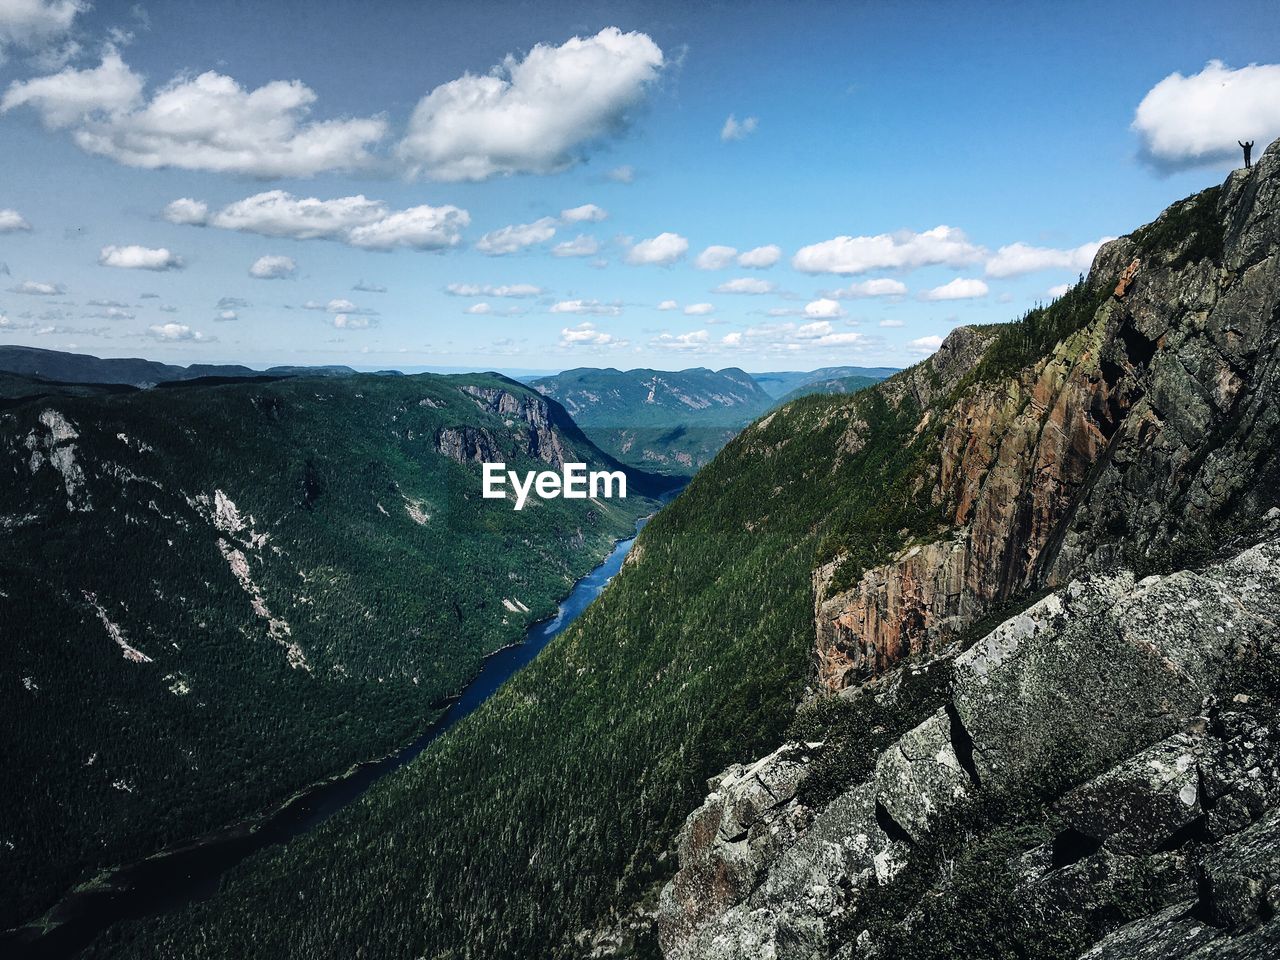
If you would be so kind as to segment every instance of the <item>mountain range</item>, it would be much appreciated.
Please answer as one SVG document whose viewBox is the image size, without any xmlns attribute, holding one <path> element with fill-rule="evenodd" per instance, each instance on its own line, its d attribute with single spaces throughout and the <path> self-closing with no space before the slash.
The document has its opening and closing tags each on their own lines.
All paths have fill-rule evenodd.
<svg viewBox="0 0 1280 960">
<path fill-rule="evenodd" d="M 1087 276 L 1052 303 L 1005 325 L 956 328 L 932 357 L 863 391 L 800 397 L 742 430 L 645 529 L 611 587 L 525 670 L 404 771 L 287 847 L 244 863 L 212 898 L 164 917 L 116 926 L 90 950 L 91 957 L 376 956 L 452 958 L 959 958 L 1267 957 L 1280 950 L 1280 736 L 1280 456 L 1280 143 L 1253 164 L 1100 249 Z"/>
</svg>

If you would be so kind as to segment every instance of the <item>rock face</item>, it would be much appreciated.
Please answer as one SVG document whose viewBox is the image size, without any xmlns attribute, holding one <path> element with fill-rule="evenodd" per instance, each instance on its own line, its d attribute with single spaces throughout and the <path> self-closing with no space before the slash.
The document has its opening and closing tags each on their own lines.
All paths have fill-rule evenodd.
<svg viewBox="0 0 1280 960">
<path fill-rule="evenodd" d="M 931 848 L 965 812 L 990 798 L 1052 798 L 1059 835 L 1041 848 L 1029 849 L 1010 866 L 1019 903 L 1072 907 L 1102 923 L 1112 902 L 1137 877 L 1156 878 L 1163 896 L 1205 913 L 1222 929 L 1184 943 L 1225 942 L 1272 918 L 1280 893 L 1276 807 L 1280 802 L 1280 743 L 1270 728 L 1240 712 L 1214 707 L 1228 672 L 1274 654 L 1280 637 L 1280 535 L 1275 534 L 1218 566 L 1136 581 L 1127 573 L 1072 582 L 1001 625 L 953 661 L 951 695 L 935 713 L 880 753 L 871 775 L 817 810 L 800 800 L 807 748 L 791 744 L 747 769 L 729 770 L 680 834 L 680 870 L 662 894 L 658 923 L 662 948 L 670 958 L 712 960 L 875 955 L 876 943 L 856 936 L 860 906 Z M 1130 932 L 1128 945 L 1149 936 L 1144 927 Z M 1098 956 L 1122 956 L 1104 942 Z"/>
<path fill-rule="evenodd" d="M 932 475 L 933 497 L 945 516 L 946 536 L 913 546 L 885 564 L 864 571 L 850 588 L 835 586 L 841 557 L 815 571 L 816 656 L 820 688 L 833 693 L 890 667 L 905 656 L 942 649 L 970 624 L 1018 595 L 1067 582 L 1083 570 L 1114 570 L 1122 554 L 1156 563 L 1219 540 L 1226 527 L 1263 514 L 1279 479 L 1273 452 L 1280 439 L 1280 345 L 1275 330 L 1280 301 L 1280 149 L 1277 142 L 1251 170 L 1235 171 L 1223 185 L 1173 206 L 1150 226 L 1101 247 L 1084 289 L 1101 292 L 1093 319 L 1040 362 L 1013 376 L 962 389 L 940 419 L 945 425 Z M 956 330 L 925 371 L 917 368 L 881 387 L 890 403 L 910 396 L 922 405 L 953 390 L 981 356 L 987 340 L 978 330 Z M 1123 274 L 1128 279 L 1121 296 L 1109 293 Z"/>
<path fill-rule="evenodd" d="M 517 434 L 526 452 L 559 469 L 571 457 L 571 452 L 554 424 L 550 409 L 546 401 L 536 396 L 513 393 L 505 390 L 468 384 L 461 387 L 461 391 L 472 399 L 480 409 L 501 419 L 506 427 Z M 480 427 L 443 427 L 437 434 L 435 449 L 459 463 L 502 461 L 501 446 L 489 430 Z"/>
</svg>

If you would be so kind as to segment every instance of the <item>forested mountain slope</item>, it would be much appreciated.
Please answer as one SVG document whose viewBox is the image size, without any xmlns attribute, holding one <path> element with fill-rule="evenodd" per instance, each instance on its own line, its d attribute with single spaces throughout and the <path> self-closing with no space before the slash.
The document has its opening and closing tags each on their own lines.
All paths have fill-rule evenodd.
<svg viewBox="0 0 1280 960">
<path fill-rule="evenodd" d="M 798 396 L 816 392 L 833 392 L 820 390 L 804 390 L 807 386 L 856 377 L 862 377 L 875 381 L 883 380 L 899 372 L 898 368 L 876 367 L 839 366 L 822 368 L 812 371 L 784 371 L 751 374 L 753 378 L 765 392 L 775 399 L 793 399 L 793 394 Z"/>
<path fill-rule="evenodd" d="M 0 749 L 9 788 L 0 793 L 0 928 L 32 917 L 93 867 L 127 860 L 279 802 L 303 785 L 389 751 L 425 730 L 445 699 L 460 690 L 486 654 L 519 638 L 653 506 L 639 474 L 627 500 L 535 500 L 518 513 L 506 502 L 481 500 L 479 459 L 502 459 L 518 469 L 557 467 L 566 460 L 613 467 L 554 402 L 502 377 L 425 375 L 196 385 L 124 393 L 73 388 L 68 396 L 35 382 L 26 401 L 16 377 L 4 381 L 15 399 L 0 410 Z"/>
<path fill-rule="evenodd" d="M 94 955 L 180 958 L 360 956 L 455 958 L 601 957 L 1035 957 L 1193 954 L 1263 956 L 1274 933 L 1276 818 L 1275 531 L 1267 526 L 1280 489 L 1280 145 L 1254 165 L 1101 250 L 1087 279 L 1053 304 L 1006 326 L 957 329 L 934 357 L 867 391 L 800 399 L 762 418 L 733 440 L 646 529 L 614 585 L 528 669 L 409 768 L 299 842 L 245 864 L 214 899 L 162 920 L 114 930 Z"/>
</svg>

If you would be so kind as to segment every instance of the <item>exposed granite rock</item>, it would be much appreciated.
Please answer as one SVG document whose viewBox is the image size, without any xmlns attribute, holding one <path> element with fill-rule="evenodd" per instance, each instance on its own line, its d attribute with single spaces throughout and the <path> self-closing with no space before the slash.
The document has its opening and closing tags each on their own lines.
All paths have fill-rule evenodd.
<svg viewBox="0 0 1280 960">
<path fill-rule="evenodd" d="M 926 410 L 922 424 L 944 422 L 935 475 L 934 500 L 945 509 L 948 534 L 934 543 L 910 547 L 888 562 L 863 572 L 852 588 L 832 588 L 840 558 L 814 572 L 818 685 L 829 693 L 865 679 L 907 656 L 944 649 L 970 624 L 1020 594 L 1064 584 L 1085 571 L 1110 572 L 1126 560 L 1171 567 L 1254 521 L 1273 505 L 1280 482 L 1280 339 L 1275 335 L 1280 299 L 1280 146 L 1274 143 L 1250 171 L 1235 171 L 1222 186 L 1175 205 L 1150 226 L 1101 247 L 1086 283 L 1090 289 L 1109 290 L 1136 260 L 1123 297 L 1106 299 L 1091 322 L 1038 364 L 1004 380 L 971 385 L 942 412 Z M 948 401 L 991 338 L 989 333 L 960 328 L 948 338 L 938 356 L 877 388 L 890 403 Z"/>
<path fill-rule="evenodd" d="M 1215 567 L 1137 581 L 1128 573 L 1074 582 L 1005 622 L 955 660 L 950 701 L 880 754 L 873 774 L 819 810 L 807 810 L 796 799 L 790 746 L 749 768 L 732 767 L 680 833 L 680 870 L 663 893 L 657 924 L 664 953 L 677 960 L 848 957 L 875 954 L 872 942 L 839 942 L 853 930 L 861 901 L 894 878 L 963 811 L 993 798 L 1056 797 L 1063 828 L 1059 838 L 1010 861 L 1020 904 L 1039 915 L 1064 909 L 1096 926 L 1114 922 L 1115 904 L 1140 886 L 1157 908 L 1195 901 L 1207 878 L 1206 909 L 1235 927 L 1258 922 L 1280 897 L 1276 827 L 1270 820 L 1239 834 L 1202 868 L 1182 847 L 1206 840 L 1210 812 L 1227 797 L 1239 794 L 1244 828 L 1251 822 L 1249 783 L 1258 783 L 1263 810 L 1273 800 L 1276 765 L 1269 729 L 1246 715 L 1213 707 L 1224 670 L 1274 650 L 1280 641 L 1280 538 L 1275 536 Z M 765 788 L 764 770 L 787 785 L 777 794 Z M 750 844 L 751 831 L 767 826 L 768 843 Z M 1151 932 L 1135 926 L 1135 944 Z"/>
<path fill-rule="evenodd" d="M 564 440 L 555 426 L 549 405 L 545 399 L 537 395 L 516 393 L 498 388 L 487 388 L 469 384 L 458 388 L 483 410 L 502 419 L 507 427 L 519 429 L 523 435 L 525 452 L 558 468 L 572 458 Z M 501 456 L 486 456 L 477 459 L 500 460 Z"/>
</svg>

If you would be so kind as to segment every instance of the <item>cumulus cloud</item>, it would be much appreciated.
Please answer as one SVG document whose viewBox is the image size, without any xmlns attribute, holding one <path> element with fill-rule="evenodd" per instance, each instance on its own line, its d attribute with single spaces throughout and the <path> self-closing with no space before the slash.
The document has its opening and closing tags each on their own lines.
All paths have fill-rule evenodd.
<svg viewBox="0 0 1280 960">
<path fill-rule="evenodd" d="M 738 121 L 734 114 L 730 114 L 721 128 L 720 139 L 725 142 L 735 141 L 744 139 L 758 129 L 758 118 L 753 116 L 745 117 L 742 121 Z"/>
<path fill-rule="evenodd" d="M 689 245 L 688 240 L 676 233 L 664 232 L 652 238 L 639 241 L 632 246 L 627 255 L 627 261 L 632 264 L 655 265 L 669 265 L 681 259 L 687 253 Z"/>
<path fill-rule="evenodd" d="M 1256 141 L 1258 150 L 1280 135 L 1280 64 L 1253 64 L 1233 70 L 1220 60 L 1210 60 L 1200 72 L 1187 77 L 1176 71 L 1163 79 L 1146 94 L 1136 109 L 1132 127 L 1141 140 L 1140 153 L 1148 163 L 1165 171 L 1237 161 L 1242 157 L 1237 141 Z"/>
<path fill-rule="evenodd" d="M 914 339 L 907 344 L 907 349 L 910 353 L 921 356 L 927 356 L 935 352 L 941 345 L 943 341 L 942 337 L 934 335 Z"/>
<path fill-rule="evenodd" d="M 920 295 L 922 300 L 935 301 L 943 301 L 980 298 L 987 295 L 989 291 L 987 284 L 982 280 L 974 278 L 955 278 L 947 283 L 924 292 Z"/>
<path fill-rule="evenodd" d="M 597 300 L 572 299 L 558 302 L 552 305 L 550 309 L 550 313 L 588 314 L 606 316 L 616 316 L 621 314 L 622 310 L 619 305 L 603 303 Z"/>
<path fill-rule="evenodd" d="M 720 342 L 727 347 L 738 347 L 756 352 L 785 354 L 807 350 L 857 346 L 864 343 L 865 336 L 856 332 L 837 332 L 829 320 L 817 319 L 799 325 L 793 322 L 764 324 L 749 327 L 739 333 L 729 334 Z"/>
<path fill-rule="evenodd" d="M 1070 289 L 1071 285 L 1066 283 L 1063 283 L 1050 287 L 1047 292 L 1048 296 L 1052 299 L 1056 299 L 1062 296 Z"/>
<path fill-rule="evenodd" d="M 679 305 L 676 300 L 668 299 L 660 302 L 657 307 L 659 310 L 666 311 L 677 309 Z"/>
<path fill-rule="evenodd" d="M 468 314 L 477 315 L 482 315 L 492 313 L 492 308 L 490 304 L 486 302 L 478 302 L 467 307 L 464 312 Z"/>
<path fill-rule="evenodd" d="M 556 221 L 548 216 L 531 223 L 510 225 L 484 234 L 475 245 L 476 249 L 491 256 L 506 255 L 550 240 L 556 234 Z"/>
<path fill-rule="evenodd" d="M 180 198 L 168 204 L 162 213 L 163 218 L 168 222 L 181 225 L 192 225 L 201 226 L 206 224 L 208 220 L 208 207 L 206 203 L 189 198 Z"/>
<path fill-rule="evenodd" d="M 109 245 L 102 248 L 99 257 L 99 265 L 127 269 L 142 269 L 154 271 L 163 271 L 181 269 L 184 265 L 182 259 L 166 248 L 149 248 L 138 245 Z"/>
<path fill-rule="evenodd" d="M 0 209 L 0 234 L 32 230 L 31 225 L 18 211 L 11 209 Z"/>
<path fill-rule="evenodd" d="M 688 305 L 685 307 L 683 312 L 687 315 L 708 315 L 714 312 L 715 308 L 711 303 L 697 303 Z"/>
<path fill-rule="evenodd" d="M 371 282 L 367 282 L 362 279 L 352 286 L 353 291 L 379 293 L 386 293 L 388 287 Z"/>
<path fill-rule="evenodd" d="M 1099 247 L 1113 238 L 1104 237 L 1071 249 L 1060 249 L 1032 246 L 1019 242 L 1000 247 L 987 262 L 985 271 L 987 276 L 999 278 L 1014 276 L 1049 269 L 1066 269 L 1083 272 L 1089 268 Z"/>
<path fill-rule="evenodd" d="M 149 326 L 149 334 L 156 339 L 167 341 L 188 341 L 192 342 L 205 341 L 210 339 L 200 332 L 192 329 L 189 325 L 173 322 Z"/>
<path fill-rule="evenodd" d="M 609 27 L 590 37 L 574 37 L 559 46 L 538 43 L 522 60 L 511 54 L 485 75 L 468 74 L 435 88 L 417 104 L 396 154 L 412 173 L 440 180 L 480 180 L 518 173 L 550 174 L 579 163 L 591 145 L 626 129 L 632 109 L 642 100 L 664 64 L 663 52 L 646 34 Z"/>
<path fill-rule="evenodd" d="M 22 48 L 29 51 L 38 51 L 63 39 L 71 30 L 76 16 L 88 7 L 86 0 L 5 0 L 0 5 L 0 62 L 8 48 Z"/>
<path fill-rule="evenodd" d="M 488 296 L 492 297 L 521 298 L 538 296 L 544 292 L 542 287 L 525 283 L 495 285 L 485 284 L 473 284 L 451 283 L 445 287 L 445 292 L 453 296 L 471 297 Z"/>
<path fill-rule="evenodd" d="M 595 238 L 587 235 L 580 235 L 571 240 L 560 243 L 552 248 L 552 254 L 557 257 L 578 257 L 593 256 L 599 252 L 599 243 Z"/>
<path fill-rule="evenodd" d="M 804 313 L 806 317 L 825 318 L 839 317 L 844 313 L 839 303 L 835 300 L 827 298 L 821 298 L 808 303 L 804 308 Z"/>
<path fill-rule="evenodd" d="M 65 285 L 52 283 L 27 280 L 9 289 L 10 293 L 38 296 L 52 296 L 65 294 L 66 290 Z"/>
<path fill-rule="evenodd" d="M 70 128 L 74 143 L 87 152 L 108 157 L 122 164 L 147 169 L 174 168 L 269 177 L 303 177 L 326 171 L 356 169 L 373 161 L 367 149 L 383 138 L 388 124 L 380 117 L 311 121 L 308 117 L 317 95 L 301 81 L 273 81 L 249 91 L 232 78 L 210 70 L 195 77 L 179 75 L 145 99 L 143 78 L 126 65 L 115 48 L 108 48 L 98 67 L 81 71 L 69 66 L 56 73 L 11 84 L 0 103 L 0 113 L 25 105 L 34 109 L 51 129 Z"/>
<path fill-rule="evenodd" d="M 260 279 L 275 279 L 290 278 L 296 275 L 297 263 L 292 257 L 281 255 L 264 255 L 256 260 L 250 267 L 249 272 L 252 277 Z"/>
<path fill-rule="evenodd" d="M 724 269 L 732 264 L 738 252 L 734 247 L 719 245 L 711 245 L 706 248 L 695 258 L 694 265 L 697 269 L 706 270 L 713 270 Z"/>
<path fill-rule="evenodd" d="M 682 350 L 696 350 L 705 348 L 709 342 L 710 338 L 707 330 L 699 330 L 676 335 L 666 332 L 661 333 L 650 340 L 650 345 L 661 349 Z"/>
<path fill-rule="evenodd" d="M 878 269 L 911 269 L 931 265 L 964 266 L 983 260 L 986 250 L 970 241 L 961 229 L 941 225 L 921 233 L 906 231 L 868 236 L 842 236 L 801 248 L 792 259 L 793 267 L 801 272 L 816 273 L 856 274 Z"/>
<path fill-rule="evenodd" d="M 591 321 L 584 321 L 574 327 L 566 327 L 561 330 L 560 347 L 576 347 L 580 346 L 597 347 L 612 347 L 625 346 L 627 342 L 597 329 Z"/>
<path fill-rule="evenodd" d="M 745 268 L 756 269 L 762 269 L 770 267 L 778 262 L 782 254 L 781 248 L 771 244 L 754 248 L 739 255 L 737 259 L 739 265 Z"/>
<path fill-rule="evenodd" d="M 377 322 L 368 316 L 356 316 L 345 314 L 338 314 L 332 317 L 331 323 L 335 328 L 342 329 L 366 329 L 375 324 Z"/>
<path fill-rule="evenodd" d="M 568 209 L 562 211 L 560 217 L 565 223 L 598 222 L 605 220 L 608 216 L 607 211 L 597 205 L 590 203 Z"/>
<path fill-rule="evenodd" d="M 469 212 L 453 206 L 432 207 L 424 205 L 393 212 L 384 202 L 358 195 L 332 199 L 300 198 L 280 189 L 254 195 L 228 205 L 206 220 L 213 227 L 275 237 L 336 240 L 358 248 L 383 251 L 399 248 L 426 250 L 446 249 L 460 243 L 462 229 L 470 224 Z M 175 203 L 184 205 L 178 210 L 193 214 L 203 204 L 185 198 Z"/>
<path fill-rule="evenodd" d="M 217 322 L 231 322 L 236 321 L 240 318 L 236 310 L 226 309 L 221 311 L 213 318 Z"/>
<path fill-rule="evenodd" d="M 832 291 L 826 295 L 836 299 L 852 299 L 869 298 L 885 296 L 901 296 L 907 294 L 907 286 L 899 280 L 888 278 L 875 278 L 852 284 L 847 287 Z"/>
<path fill-rule="evenodd" d="M 777 287 L 774 283 L 756 278 L 738 278 L 719 284 L 712 292 L 721 293 L 760 295 L 773 292 Z"/>
</svg>

